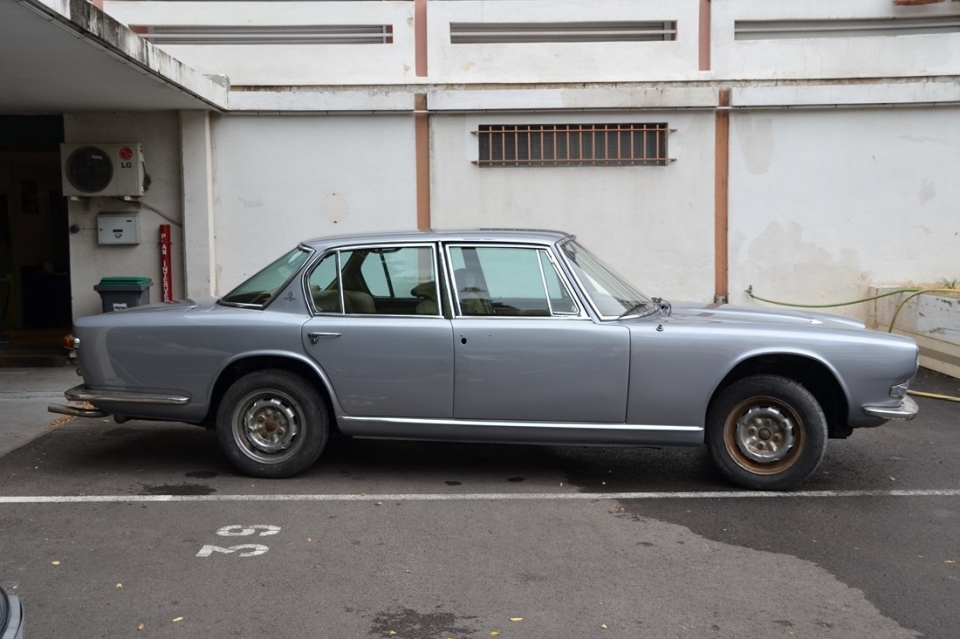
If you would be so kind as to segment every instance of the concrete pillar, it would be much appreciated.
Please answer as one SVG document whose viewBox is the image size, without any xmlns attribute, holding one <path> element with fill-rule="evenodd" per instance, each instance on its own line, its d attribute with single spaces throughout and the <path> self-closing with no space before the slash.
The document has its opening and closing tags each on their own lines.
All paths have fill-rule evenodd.
<svg viewBox="0 0 960 639">
<path fill-rule="evenodd" d="M 180 111 L 180 124 L 182 164 L 183 207 L 184 277 L 186 297 L 198 299 L 217 295 L 214 209 L 213 202 L 213 182 L 210 119 L 207 111 Z"/>
</svg>

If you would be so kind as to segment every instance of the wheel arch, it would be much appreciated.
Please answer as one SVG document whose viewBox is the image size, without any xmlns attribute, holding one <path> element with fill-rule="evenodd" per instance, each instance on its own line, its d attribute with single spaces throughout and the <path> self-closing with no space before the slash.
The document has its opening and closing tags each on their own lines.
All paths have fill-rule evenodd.
<svg viewBox="0 0 960 639">
<path fill-rule="evenodd" d="M 208 410 L 203 424 L 211 427 L 216 421 L 216 416 L 222 399 L 228 388 L 237 380 L 249 373 L 260 370 L 272 369 L 283 370 L 299 375 L 316 387 L 332 418 L 331 427 L 338 429 L 337 416 L 341 413 L 329 380 L 321 369 L 313 362 L 289 353 L 277 353 L 270 352 L 244 354 L 231 360 L 222 368 L 212 388 Z"/>
<path fill-rule="evenodd" d="M 708 403 L 706 416 L 719 395 L 732 384 L 744 378 L 756 375 L 776 375 L 798 382 L 812 394 L 820 405 L 827 420 L 829 438 L 846 438 L 852 431 L 848 423 L 849 407 L 848 394 L 835 370 L 817 357 L 804 353 L 778 352 L 776 353 L 757 353 L 744 358 L 731 369 L 716 388 Z"/>
</svg>

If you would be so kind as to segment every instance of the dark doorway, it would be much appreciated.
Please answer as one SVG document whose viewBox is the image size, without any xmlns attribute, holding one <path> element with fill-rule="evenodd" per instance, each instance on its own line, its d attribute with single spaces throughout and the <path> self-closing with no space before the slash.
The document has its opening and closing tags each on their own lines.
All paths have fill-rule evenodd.
<svg viewBox="0 0 960 639">
<path fill-rule="evenodd" d="M 19 342 L 33 347 L 59 344 L 62 335 L 72 322 L 69 264 L 69 239 L 67 209 L 61 186 L 59 147 L 64 138 L 62 116 L 0 116 L 0 311 L 0 331 L 15 347 Z"/>
</svg>

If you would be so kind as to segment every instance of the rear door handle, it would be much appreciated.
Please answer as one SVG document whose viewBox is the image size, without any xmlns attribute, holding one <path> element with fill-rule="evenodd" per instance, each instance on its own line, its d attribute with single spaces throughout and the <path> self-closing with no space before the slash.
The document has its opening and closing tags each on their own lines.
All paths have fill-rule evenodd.
<svg viewBox="0 0 960 639">
<path fill-rule="evenodd" d="M 341 336 L 341 333 L 329 332 L 312 332 L 308 333 L 308 337 L 313 345 L 317 344 L 320 338 L 325 337 L 330 337 L 335 338 Z"/>
</svg>

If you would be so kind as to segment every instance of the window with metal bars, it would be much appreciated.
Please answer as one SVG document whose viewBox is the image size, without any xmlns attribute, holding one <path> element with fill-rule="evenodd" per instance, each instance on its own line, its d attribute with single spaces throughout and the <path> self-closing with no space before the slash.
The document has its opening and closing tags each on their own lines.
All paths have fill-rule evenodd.
<svg viewBox="0 0 960 639">
<path fill-rule="evenodd" d="M 482 167 L 559 166 L 632 166 L 641 165 L 664 166 L 671 160 L 667 153 L 667 134 L 671 131 L 665 123 L 626 124 L 523 125 L 481 125 L 476 133 L 479 141 L 479 159 L 474 162 Z"/>
</svg>

